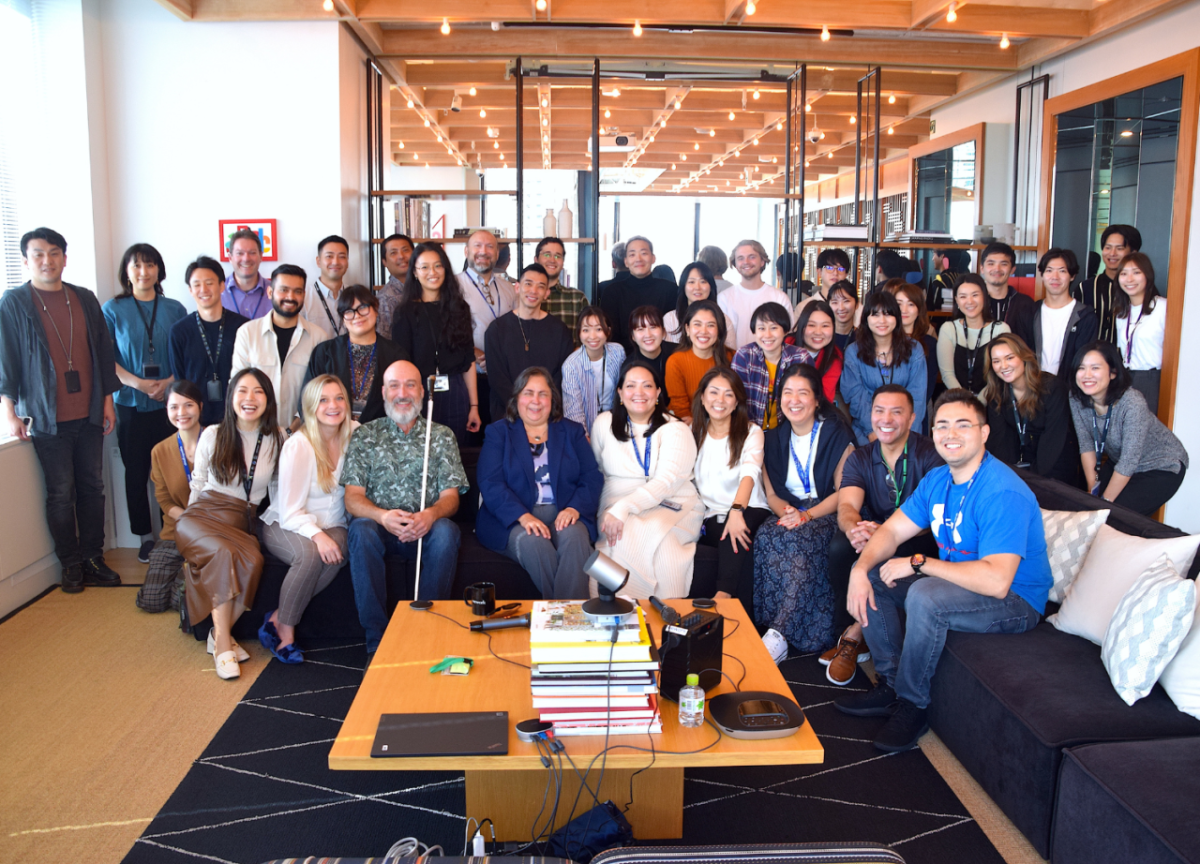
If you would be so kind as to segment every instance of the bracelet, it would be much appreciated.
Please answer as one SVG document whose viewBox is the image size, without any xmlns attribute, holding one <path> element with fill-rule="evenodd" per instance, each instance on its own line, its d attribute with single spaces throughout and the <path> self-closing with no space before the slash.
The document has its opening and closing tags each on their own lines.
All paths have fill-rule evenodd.
<svg viewBox="0 0 1200 864">
<path fill-rule="evenodd" d="M 470 407 L 474 407 L 476 408 L 478 407 L 478 403 L 472 403 L 468 406 Z"/>
</svg>

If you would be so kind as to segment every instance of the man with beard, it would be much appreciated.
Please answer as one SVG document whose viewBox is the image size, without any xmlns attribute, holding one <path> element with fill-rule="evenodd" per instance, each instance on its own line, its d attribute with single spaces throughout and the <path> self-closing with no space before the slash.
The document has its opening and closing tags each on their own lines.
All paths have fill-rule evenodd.
<svg viewBox="0 0 1200 864">
<path fill-rule="evenodd" d="M 425 501 L 420 500 L 427 420 L 420 414 L 425 393 L 418 367 L 407 361 L 396 361 L 383 374 L 383 393 L 386 415 L 356 429 L 346 453 L 340 481 L 345 488 L 345 510 L 353 518 L 348 531 L 349 563 L 360 621 L 366 632 L 366 648 L 369 655 L 376 650 L 388 623 L 385 556 L 394 554 L 411 561 L 417 557 L 418 540 L 424 538 L 418 600 L 448 599 L 455 575 L 460 538 L 460 528 L 451 520 L 469 487 L 453 431 L 440 424 L 432 424 Z"/>
<path fill-rule="evenodd" d="M 656 260 L 651 242 L 646 237 L 636 236 L 626 240 L 624 261 L 628 272 L 624 274 L 616 274 L 613 279 L 601 284 L 599 305 L 608 318 L 613 330 L 612 341 L 621 343 L 629 356 L 633 348 L 629 322 L 632 310 L 644 305 L 655 306 L 663 315 L 675 308 L 679 288 L 672 282 L 655 277 L 652 273 Z"/>
<path fill-rule="evenodd" d="M 301 427 L 299 399 L 311 354 L 316 345 L 331 338 L 329 333 L 318 325 L 304 319 L 301 314 L 305 302 L 306 272 L 296 265 L 283 264 L 276 268 L 271 275 L 271 314 L 248 322 L 239 328 L 235 338 L 232 365 L 234 373 L 250 367 L 257 367 L 270 377 L 277 398 L 279 426 L 291 433 Z"/>
<path fill-rule="evenodd" d="M 748 345 L 755 340 L 750 324 L 754 311 L 764 303 L 773 302 L 780 304 L 785 310 L 792 308 L 785 292 L 763 282 L 762 275 L 770 261 L 765 249 L 757 240 L 748 239 L 739 242 L 733 249 L 733 265 L 741 278 L 739 282 L 717 296 L 718 304 L 734 323 L 737 348 Z"/>
<path fill-rule="evenodd" d="M 499 250 L 496 237 L 490 231 L 480 230 L 469 236 L 467 244 L 467 267 L 456 276 L 463 296 L 471 310 L 477 375 L 477 393 L 482 422 L 486 426 L 491 419 L 486 415 L 490 397 L 485 352 L 485 333 L 493 322 L 514 309 L 515 293 L 511 284 L 495 273 Z"/>
</svg>

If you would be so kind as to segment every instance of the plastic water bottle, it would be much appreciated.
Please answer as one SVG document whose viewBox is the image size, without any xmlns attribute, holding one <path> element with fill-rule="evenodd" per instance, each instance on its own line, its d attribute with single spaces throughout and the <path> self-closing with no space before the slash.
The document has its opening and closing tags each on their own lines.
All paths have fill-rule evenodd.
<svg viewBox="0 0 1200 864">
<path fill-rule="evenodd" d="M 686 685 L 680 690 L 678 702 L 678 716 L 680 725 L 686 727 L 698 727 L 703 725 L 704 717 L 705 691 L 699 686 L 698 674 L 687 674 Z"/>
</svg>

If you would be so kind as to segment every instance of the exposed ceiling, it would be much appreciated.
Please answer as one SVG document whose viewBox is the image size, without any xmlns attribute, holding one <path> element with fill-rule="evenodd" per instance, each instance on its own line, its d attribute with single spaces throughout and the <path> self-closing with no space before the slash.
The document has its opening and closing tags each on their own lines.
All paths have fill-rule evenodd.
<svg viewBox="0 0 1200 864">
<path fill-rule="evenodd" d="M 601 152 L 601 166 L 662 170 L 650 191 L 674 191 L 703 170 L 706 184 L 755 189 L 782 174 L 785 151 L 785 79 L 805 62 L 808 72 L 806 130 L 815 124 L 825 137 L 807 147 L 806 182 L 845 171 L 855 163 L 857 83 L 871 66 L 882 67 L 880 159 L 898 156 L 929 135 L 929 111 L 943 103 L 1185 2 L 1181 0 L 812 0 L 613 0 L 600 6 L 591 0 L 445 0 L 438 4 L 396 0 L 158 0 L 186 20 L 340 20 L 347 24 L 393 79 L 390 152 L 397 165 L 465 165 L 485 169 L 516 164 L 516 89 L 513 58 L 522 57 L 525 70 L 543 68 L 580 77 L 527 78 L 524 90 L 525 166 L 580 169 L 591 166 L 592 58 L 601 57 L 600 125 L 606 138 L 619 133 L 637 141 L 634 151 Z M 873 148 L 868 122 L 863 146 Z"/>
</svg>

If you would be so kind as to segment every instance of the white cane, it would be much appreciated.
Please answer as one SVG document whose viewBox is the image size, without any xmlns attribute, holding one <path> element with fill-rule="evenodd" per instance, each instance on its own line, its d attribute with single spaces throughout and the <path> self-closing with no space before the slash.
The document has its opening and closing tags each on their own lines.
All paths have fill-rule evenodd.
<svg viewBox="0 0 1200 864">
<path fill-rule="evenodd" d="M 420 498 L 418 512 L 425 508 L 430 451 L 433 407 L 433 388 L 436 376 L 430 375 L 426 380 L 428 397 L 427 422 L 424 445 L 424 451 Z M 419 600 L 419 590 L 422 561 L 423 537 L 418 539 L 414 588 L 414 599 L 410 604 L 411 610 L 426 611 L 432 608 L 432 602 Z"/>
</svg>

